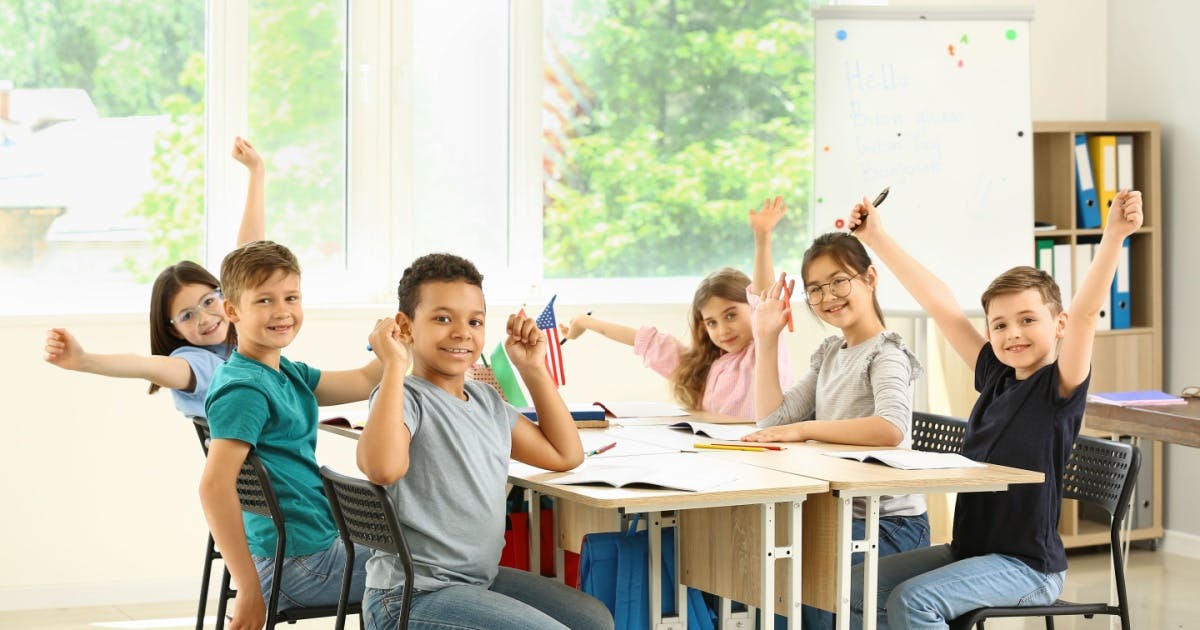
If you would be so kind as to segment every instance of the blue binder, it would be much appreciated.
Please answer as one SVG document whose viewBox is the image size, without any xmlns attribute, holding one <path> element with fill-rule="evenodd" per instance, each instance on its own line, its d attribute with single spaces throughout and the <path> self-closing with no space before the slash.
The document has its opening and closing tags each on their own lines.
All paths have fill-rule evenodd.
<svg viewBox="0 0 1200 630">
<path fill-rule="evenodd" d="M 1114 280 L 1111 289 L 1111 321 L 1112 329 L 1126 329 L 1131 327 L 1130 264 L 1130 242 L 1128 237 L 1123 243 Z"/>
<path fill-rule="evenodd" d="M 1086 135 L 1078 133 L 1075 138 L 1076 192 L 1078 227 L 1084 229 L 1101 227 L 1101 216 L 1097 192 L 1093 176 Z"/>
</svg>

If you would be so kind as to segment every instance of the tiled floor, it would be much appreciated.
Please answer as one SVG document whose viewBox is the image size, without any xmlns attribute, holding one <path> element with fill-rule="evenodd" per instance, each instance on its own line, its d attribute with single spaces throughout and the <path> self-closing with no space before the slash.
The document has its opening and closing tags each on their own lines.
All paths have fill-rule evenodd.
<svg viewBox="0 0 1200 630">
<path fill-rule="evenodd" d="M 1200 560 L 1154 552 L 1135 550 L 1131 556 L 1127 581 L 1130 592 L 1133 628 L 1141 630 L 1173 630 L 1200 627 Z M 195 602 L 173 603 L 7 612 L 0 612 L 0 629 L 85 630 L 100 628 L 132 628 L 145 629 L 194 627 Z M 1078 601 L 1107 600 L 1108 584 L 1108 556 L 1106 552 L 1093 551 L 1085 553 L 1073 553 L 1064 597 Z M 992 630 L 1039 629 L 1045 627 L 1040 620 L 997 619 L 988 622 L 987 627 Z M 1056 627 L 1063 630 L 1108 628 L 1109 620 L 1098 618 L 1090 620 L 1064 619 L 1056 621 Z M 282 627 L 298 630 L 332 627 L 332 620 L 312 620 Z M 351 619 L 346 627 L 357 628 L 357 621 Z"/>
</svg>

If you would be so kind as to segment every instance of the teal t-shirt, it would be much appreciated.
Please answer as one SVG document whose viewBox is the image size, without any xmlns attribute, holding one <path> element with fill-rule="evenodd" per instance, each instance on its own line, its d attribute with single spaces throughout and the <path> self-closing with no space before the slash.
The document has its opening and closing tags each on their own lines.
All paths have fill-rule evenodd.
<svg viewBox="0 0 1200 630">
<path fill-rule="evenodd" d="M 285 556 L 290 557 L 307 555 L 326 549 L 337 537 L 337 531 L 324 493 L 315 456 L 317 433 L 317 404 L 314 391 L 321 377 L 320 370 L 281 357 L 279 372 L 235 351 L 216 371 L 209 389 L 205 407 L 212 438 L 237 440 L 250 444 L 267 469 L 284 514 L 286 537 Z M 243 512 L 246 533 L 251 554 L 262 557 L 275 556 L 276 534 L 270 518 Z"/>
</svg>

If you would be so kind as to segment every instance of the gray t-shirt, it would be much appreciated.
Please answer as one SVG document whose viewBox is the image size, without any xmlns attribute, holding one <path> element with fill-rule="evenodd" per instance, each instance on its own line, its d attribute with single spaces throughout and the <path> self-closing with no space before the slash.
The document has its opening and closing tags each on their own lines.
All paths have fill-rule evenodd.
<svg viewBox="0 0 1200 630">
<path fill-rule="evenodd" d="M 915 356 L 905 347 L 898 333 L 884 331 L 875 337 L 852 347 L 844 347 L 845 339 L 837 335 L 827 338 L 812 356 L 809 370 L 785 393 L 780 407 L 757 423 L 759 427 L 766 427 L 816 419 L 835 420 L 880 416 L 900 430 L 903 436 L 899 447 L 911 447 L 912 386 L 922 369 Z M 881 496 L 880 516 L 916 516 L 926 511 L 923 495 Z M 855 518 L 865 517 L 864 502 L 855 501 Z"/>
<path fill-rule="evenodd" d="M 469 379 L 464 385 L 469 401 L 460 400 L 422 378 L 410 375 L 404 379 L 404 421 L 411 434 L 410 463 L 406 475 L 386 488 L 396 503 L 400 523 L 413 557 L 416 590 L 431 591 L 458 584 L 489 586 L 495 577 L 504 542 L 505 488 L 511 450 L 511 433 L 519 418 L 517 410 L 503 401 L 493 387 Z M 392 590 L 406 581 L 397 557 L 377 552 L 367 561 L 367 587 Z"/>
</svg>

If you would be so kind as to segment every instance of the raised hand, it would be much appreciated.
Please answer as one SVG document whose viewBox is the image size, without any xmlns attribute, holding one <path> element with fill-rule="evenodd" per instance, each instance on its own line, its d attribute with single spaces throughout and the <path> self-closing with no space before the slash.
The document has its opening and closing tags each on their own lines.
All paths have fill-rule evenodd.
<svg viewBox="0 0 1200 630">
<path fill-rule="evenodd" d="M 369 341 L 371 348 L 386 367 L 400 369 L 402 374 L 407 371 L 411 357 L 409 350 L 403 341 L 399 324 L 392 318 L 378 319 L 373 331 L 369 334 Z"/>
<path fill-rule="evenodd" d="M 871 245 L 876 238 L 884 233 L 883 221 L 879 210 L 864 196 L 851 210 L 847 227 L 864 243 Z"/>
<path fill-rule="evenodd" d="M 769 235 L 786 213 L 786 205 L 781 195 L 772 199 L 768 198 L 757 213 L 752 208 L 749 213 L 749 224 L 755 235 Z"/>
<path fill-rule="evenodd" d="M 78 370 L 82 367 L 82 363 L 85 353 L 83 348 L 67 330 L 62 328 L 53 328 L 47 331 L 44 349 L 44 361 L 65 369 Z"/>
<path fill-rule="evenodd" d="M 239 136 L 235 138 L 231 154 L 234 159 L 245 166 L 252 171 L 264 169 L 264 164 L 262 158 L 250 142 Z"/>
<path fill-rule="evenodd" d="M 1140 191 L 1126 189 L 1119 192 L 1109 207 L 1105 231 L 1113 234 L 1123 239 L 1141 228 L 1144 218 L 1142 196 Z"/>
<path fill-rule="evenodd" d="M 786 325 L 791 311 L 791 304 L 785 297 L 785 287 L 788 294 L 794 289 L 795 279 L 788 279 L 785 272 L 762 294 L 754 312 L 756 333 L 760 339 L 775 339 Z"/>
<path fill-rule="evenodd" d="M 524 315 L 518 314 L 509 315 L 506 325 L 507 337 L 504 344 L 508 357 L 519 370 L 540 369 L 543 364 L 547 349 L 547 342 L 545 334 L 537 328 L 535 320 Z"/>
</svg>

